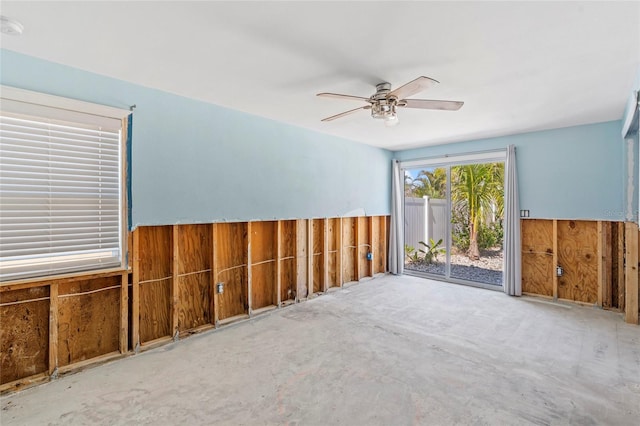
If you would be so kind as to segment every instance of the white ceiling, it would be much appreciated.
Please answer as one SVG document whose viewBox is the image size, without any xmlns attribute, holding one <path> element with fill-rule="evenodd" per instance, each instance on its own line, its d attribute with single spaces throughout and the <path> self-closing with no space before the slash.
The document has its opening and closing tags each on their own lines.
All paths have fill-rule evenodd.
<svg viewBox="0 0 640 426">
<path fill-rule="evenodd" d="M 21 37 L 1 36 L 2 47 L 67 65 L 326 133 L 393 150 L 428 145 L 620 119 L 640 65 L 640 2 L 310 2 L 14 2 L 2 0 L 1 14 L 21 21 L 26 29 Z M 387 81 L 396 87 L 423 74 L 442 83 L 414 97 L 466 101 L 459 112 L 399 110 L 400 125 L 387 129 L 380 120 L 372 120 L 366 111 L 324 124 L 320 119 L 361 105 L 355 102 L 314 97 L 317 92 L 328 91 L 369 97 L 376 83 Z"/>
</svg>

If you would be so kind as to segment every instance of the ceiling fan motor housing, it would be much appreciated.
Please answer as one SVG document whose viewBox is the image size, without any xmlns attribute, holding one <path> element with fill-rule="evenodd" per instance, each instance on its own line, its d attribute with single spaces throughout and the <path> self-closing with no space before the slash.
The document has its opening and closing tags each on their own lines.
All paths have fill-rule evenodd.
<svg viewBox="0 0 640 426">
<path fill-rule="evenodd" d="M 390 117 L 395 116 L 396 112 L 397 98 L 388 96 L 391 90 L 391 84 L 384 82 L 376 85 L 376 93 L 371 98 L 371 117 L 378 119 L 386 119 Z"/>
</svg>

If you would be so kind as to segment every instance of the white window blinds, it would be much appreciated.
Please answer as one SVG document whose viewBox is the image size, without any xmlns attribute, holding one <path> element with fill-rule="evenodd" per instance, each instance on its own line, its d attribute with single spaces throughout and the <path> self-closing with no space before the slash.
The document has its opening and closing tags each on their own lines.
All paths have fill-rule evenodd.
<svg viewBox="0 0 640 426">
<path fill-rule="evenodd" d="M 0 108 L 0 277 L 2 281 L 88 270 L 116 267 L 122 265 L 122 228 L 122 164 L 121 121 L 79 112 L 3 99 Z"/>
</svg>

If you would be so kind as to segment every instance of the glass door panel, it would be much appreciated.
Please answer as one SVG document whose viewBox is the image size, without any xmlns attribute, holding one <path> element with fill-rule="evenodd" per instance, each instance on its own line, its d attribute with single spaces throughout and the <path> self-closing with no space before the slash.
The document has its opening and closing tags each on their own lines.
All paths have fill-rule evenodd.
<svg viewBox="0 0 640 426">
<path fill-rule="evenodd" d="M 447 237 L 449 233 L 449 217 L 447 197 L 448 179 L 448 172 L 446 167 L 424 167 L 405 170 L 404 198 L 405 240 L 405 269 L 409 271 L 423 273 L 445 277 L 447 269 Z"/>
<path fill-rule="evenodd" d="M 450 172 L 451 178 L 451 225 L 450 278 L 498 286 L 502 286 L 503 252 L 503 217 L 504 195 L 504 163 L 481 163 L 451 166 Z"/>
</svg>

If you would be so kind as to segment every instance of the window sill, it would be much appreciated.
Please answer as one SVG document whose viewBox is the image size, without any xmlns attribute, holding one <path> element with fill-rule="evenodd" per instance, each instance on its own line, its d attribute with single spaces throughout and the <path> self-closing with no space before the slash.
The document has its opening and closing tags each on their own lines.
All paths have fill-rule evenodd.
<svg viewBox="0 0 640 426">
<path fill-rule="evenodd" d="M 48 285 L 53 283 L 66 282 L 71 282 L 81 280 L 109 277 L 133 272 L 131 268 L 126 269 L 122 268 L 113 268 L 102 270 L 86 271 L 74 273 L 31 278 L 2 282 L 0 284 L 0 292 L 22 289 L 42 285 Z"/>
</svg>

